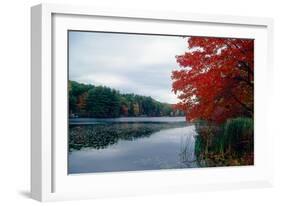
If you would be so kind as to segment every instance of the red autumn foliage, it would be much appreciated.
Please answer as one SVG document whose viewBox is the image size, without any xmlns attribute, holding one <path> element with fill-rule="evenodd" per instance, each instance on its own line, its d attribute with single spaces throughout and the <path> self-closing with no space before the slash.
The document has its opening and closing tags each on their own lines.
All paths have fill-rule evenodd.
<svg viewBox="0 0 281 206">
<path fill-rule="evenodd" d="M 254 87 L 254 40 L 244 39 L 222 38 L 200 37 L 189 37 L 187 43 L 188 51 L 184 54 L 175 57 L 181 68 L 172 72 L 172 78 L 173 82 L 172 86 L 173 90 L 180 100 L 180 101 L 175 107 L 186 112 L 186 118 L 190 121 L 200 119 L 219 123 L 223 122 L 227 119 L 241 116 L 248 117 L 253 117 Z"/>
</svg>

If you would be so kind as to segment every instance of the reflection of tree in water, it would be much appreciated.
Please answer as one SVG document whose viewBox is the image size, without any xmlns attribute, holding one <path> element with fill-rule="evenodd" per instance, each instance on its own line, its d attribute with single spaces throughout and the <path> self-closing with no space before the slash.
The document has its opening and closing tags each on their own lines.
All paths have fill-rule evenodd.
<svg viewBox="0 0 281 206">
<path fill-rule="evenodd" d="M 116 123 L 85 125 L 69 125 L 69 150 L 77 149 L 81 149 L 83 147 L 89 147 L 97 149 L 101 149 L 105 148 L 110 145 L 117 143 L 119 139 L 122 140 L 129 140 L 131 141 L 135 139 L 140 138 L 148 137 L 152 134 L 161 130 L 165 129 L 181 127 L 186 126 L 186 123 L 182 122 L 178 123 Z"/>
<path fill-rule="evenodd" d="M 181 139 L 180 147 L 179 158 L 180 163 L 184 166 L 182 167 L 196 167 L 197 163 L 196 157 L 194 153 L 195 140 L 192 138 L 191 140 L 191 137 L 186 137 Z"/>
</svg>

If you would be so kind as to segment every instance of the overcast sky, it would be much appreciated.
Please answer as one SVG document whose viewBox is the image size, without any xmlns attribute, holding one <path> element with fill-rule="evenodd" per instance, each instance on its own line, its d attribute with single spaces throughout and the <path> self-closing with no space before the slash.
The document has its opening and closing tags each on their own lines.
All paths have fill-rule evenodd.
<svg viewBox="0 0 281 206">
<path fill-rule="evenodd" d="M 173 69 L 178 68 L 175 57 L 175 55 L 183 54 L 187 49 L 186 39 L 181 37 L 146 35 L 122 34 L 87 32 L 81 32 L 71 31 L 69 34 L 69 78 L 80 83 L 87 83 L 95 85 L 104 85 L 118 90 L 122 93 L 133 93 L 141 95 L 149 96 L 161 102 L 174 103 L 178 102 L 177 98 L 171 91 L 171 73 Z"/>
</svg>

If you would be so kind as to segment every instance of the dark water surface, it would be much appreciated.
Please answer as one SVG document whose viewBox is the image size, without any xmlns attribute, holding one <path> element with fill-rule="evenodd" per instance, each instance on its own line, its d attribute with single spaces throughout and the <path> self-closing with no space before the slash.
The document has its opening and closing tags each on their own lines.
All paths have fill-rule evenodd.
<svg viewBox="0 0 281 206">
<path fill-rule="evenodd" d="M 194 143 L 195 127 L 186 123 L 184 117 L 154 117 L 152 118 L 140 117 L 134 118 L 95 119 L 71 119 L 69 127 L 69 155 L 68 170 L 69 174 L 80 173 L 106 172 L 121 171 L 152 170 L 163 169 L 184 168 L 197 167 L 194 152 Z"/>
</svg>

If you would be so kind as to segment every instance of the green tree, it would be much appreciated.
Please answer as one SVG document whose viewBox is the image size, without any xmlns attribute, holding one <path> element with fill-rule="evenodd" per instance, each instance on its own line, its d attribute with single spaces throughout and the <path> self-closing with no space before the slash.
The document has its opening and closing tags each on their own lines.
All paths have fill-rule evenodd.
<svg viewBox="0 0 281 206">
<path fill-rule="evenodd" d="M 110 117 L 118 117 L 120 113 L 120 100 L 116 91 L 106 87 L 99 86 L 89 90 L 88 94 L 87 103 L 87 109 L 91 117 L 103 118 Z"/>
<path fill-rule="evenodd" d="M 73 81 L 69 81 L 68 89 L 69 93 L 69 112 L 70 116 L 77 115 L 80 117 L 89 117 L 104 118 L 117 117 L 124 116 L 122 117 L 143 116 L 174 116 L 175 112 L 171 104 L 163 103 L 159 102 L 148 96 L 137 95 L 133 94 L 122 94 L 118 91 L 107 87 L 101 86 L 96 86 L 87 84 L 83 84 Z M 184 116 L 183 112 L 177 112 L 179 116 Z"/>
</svg>

